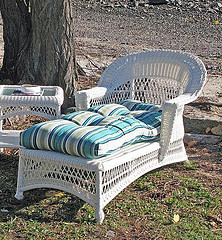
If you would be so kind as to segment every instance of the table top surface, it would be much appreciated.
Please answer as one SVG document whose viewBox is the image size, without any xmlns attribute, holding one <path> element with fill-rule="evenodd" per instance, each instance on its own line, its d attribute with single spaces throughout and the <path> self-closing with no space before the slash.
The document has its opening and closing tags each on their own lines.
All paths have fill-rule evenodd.
<svg viewBox="0 0 222 240">
<path fill-rule="evenodd" d="M 30 90 L 30 87 L 28 91 L 26 91 L 22 85 L 15 86 L 15 85 L 10 86 L 6 85 L 7 86 L 2 85 L 0 88 L 0 97 L 3 96 L 24 96 L 56 96 L 58 91 L 58 87 L 53 87 L 39 86 L 35 91 L 34 87 L 33 90 Z"/>
</svg>

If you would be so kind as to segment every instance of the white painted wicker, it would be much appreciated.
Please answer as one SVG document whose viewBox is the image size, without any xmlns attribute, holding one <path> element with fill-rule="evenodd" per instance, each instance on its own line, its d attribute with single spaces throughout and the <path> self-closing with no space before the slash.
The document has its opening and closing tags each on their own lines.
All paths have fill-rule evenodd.
<svg viewBox="0 0 222 240">
<path fill-rule="evenodd" d="M 93 160 L 76 157 L 54 152 L 37 150 L 21 149 L 18 174 L 17 192 L 15 196 L 18 199 L 22 199 L 24 191 L 35 188 L 49 187 L 66 191 L 74 194 L 87 202 L 96 208 L 96 219 L 101 224 L 104 218 L 103 208 L 121 191 L 133 181 L 142 175 L 152 170 L 171 163 L 186 161 L 187 157 L 183 143 L 184 127 L 182 118 L 184 105 L 196 99 L 204 85 L 206 78 L 206 70 L 201 60 L 190 54 L 179 51 L 165 50 L 152 50 L 125 56 L 117 60 L 108 67 L 104 72 L 99 82 L 98 87 L 92 89 L 81 91 L 76 94 L 76 100 L 77 108 L 81 110 L 86 109 L 91 106 L 106 103 L 111 103 L 130 98 L 147 102 L 163 104 L 163 116 L 160 139 L 153 142 L 140 143 L 125 147 L 118 151 L 108 156 Z"/>
<path fill-rule="evenodd" d="M 43 95 L 24 95 L 26 96 L 14 95 L 12 94 L 14 90 L 18 89 L 22 90 L 22 86 L 18 85 L 1 85 L 0 88 L 0 148 L 11 147 L 19 147 L 19 133 L 22 131 L 16 130 L 2 130 L 2 123 L 4 119 L 15 116 L 20 115 L 25 115 L 27 114 L 40 116 L 49 119 L 56 119 L 60 117 L 61 113 L 61 106 L 64 100 L 64 94 L 62 88 L 53 86 L 40 86 L 44 90 Z"/>
</svg>

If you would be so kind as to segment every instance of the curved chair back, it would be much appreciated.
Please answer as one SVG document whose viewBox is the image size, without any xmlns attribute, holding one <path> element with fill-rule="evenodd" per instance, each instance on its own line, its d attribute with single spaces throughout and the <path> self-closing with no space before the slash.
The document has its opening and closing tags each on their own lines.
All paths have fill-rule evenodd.
<svg viewBox="0 0 222 240">
<path fill-rule="evenodd" d="M 206 78 L 206 70 L 204 65 L 200 59 L 189 53 L 178 51 L 157 49 L 159 50 L 149 50 L 124 56 L 118 59 L 108 66 L 102 75 L 98 84 L 98 86 L 107 88 L 107 94 L 112 98 L 116 98 L 115 102 L 124 99 L 129 98 L 142 101 L 160 104 L 167 100 L 174 98 L 182 94 L 190 94 L 195 96 L 192 96 L 197 98 L 204 85 Z"/>
</svg>

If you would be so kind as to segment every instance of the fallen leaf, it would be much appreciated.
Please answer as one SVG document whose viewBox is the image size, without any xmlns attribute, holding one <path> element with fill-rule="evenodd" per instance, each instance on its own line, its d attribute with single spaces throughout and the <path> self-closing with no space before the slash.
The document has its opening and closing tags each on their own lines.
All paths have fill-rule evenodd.
<svg viewBox="0 0 222 240">
<path fill-rule="evenodd" d="M 205 148 L 204 148 L 200 151 L 203 153 L 209 153 L 210 152 L 209 149 Z"/>
<path fill-rule="evenodd" d="M 222 218 L 221 220 L 218 216 L 214 215 L 207 215 L 207 219 L 218 223 L 221 224 L 222 222 Z"/>
<path fill-rule="evenodd" d="M 55 194 L 55 197 L 60 197 L 64 196 L 64 193 L 63 192 L 59 192 Z"/>
<path fill-rule="evenodd" d="M 51 191 L 46 192 L 45 195 L 47 197 L 60 197 L 64 196 L 64 193 L 63 192 L 59 192 L 51 190 Z"/>
<path fill-rule="evenodd" d="M 205 131 L 207 133 L 209 133 L 211 130 L 210 126 L 209 128 L 208 126 Z"/>
<path fill-rule="evenodd" d="M 220 24 L 220 23 L 217 19 L 215 22 L 216 25 Z"/>
<path fill-rule="evenodd" d="M 115 236 L 115 232 L 111 230 L 108 230 L 106 234 L 106 237 L 110 238 L 114 238 Z"/>
<path fill-rule="evenodd" d="M 190 148 L 194 147 L 197 143 L 197 141 L 193 140 L 194 141 L 189 141 L 187 144 L 189 148 Z"/>
<path fill-rule="evenodd" d="M 174 214 L 174 218 L 173 219 L 175 223 L 179 222 L 180 218 L 178 214 Z"/>
<path fill-rule="evenodd" d="M 45 193 L 46 198 L 47 197 L 55 197 L 55 196 L 57 192 L 52 190 Z"/>
<path fill-rule="evenodd" d="M 210 221 L 210 225 L 214 227 L 217 227 L 217 225 L 214 221 Z"/>
</svg>

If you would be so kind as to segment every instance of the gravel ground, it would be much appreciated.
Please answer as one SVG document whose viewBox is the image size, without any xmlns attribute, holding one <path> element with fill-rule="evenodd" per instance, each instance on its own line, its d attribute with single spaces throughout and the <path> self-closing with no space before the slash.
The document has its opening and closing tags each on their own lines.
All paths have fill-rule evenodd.
<svg viewBox="0 0 222 240">
<path fill-rule="evenodd" d="M 98 59 L 101 62 L 105 61 L 110 62 L 115 58 L 127 53 L 143 49 L 162 48 L 166 48 L 182 50 L 190 52 L 201 57 L 205 64 L 210 74 L 222 74 L 222 50 L 221 46 L 222 24 L 222 16 L 221 12 L 222 8 L 216 7 L 219 1 L 170 1 L 173 2 L 179 2 L 182 4 L 172 4 L 152 5 L 148 4 L 145 6 L 132 7 L 132 1 L 102 1 L 78 0 L 74 2 L 75 20 L 75 32 L 77 45 L 81 51 L 85 51 L 87 54 L 94 53 L 102 56 L 106 55 L 112 58 Z M 140 3 L 146 1 L 136 1 Z M 204 4 L 205 8 L 201 8 Z"/>
<path fill-rule="evenodd" d="M 222 75 L 222 50 L 221 46 L 222 24 L 222 1 L 214 0 L 119 0 L 74 0 L 75 32 L 78 55 L 88 55 L 95 58 L 92 60 L 98 60 L 98 64 L 104 67 L 118 57 L 125 54 L 143 49 L 158 48 L 163 48 L 178 49 L 194 53 L 202 58 L 210 74 Z M 0 19 L 0 57 L 2 61 L 3 56 L 2 19 Z M 153 2 L 166 2 L 169 4 L 156 5 L 150 4 Z"/>
</svg>

